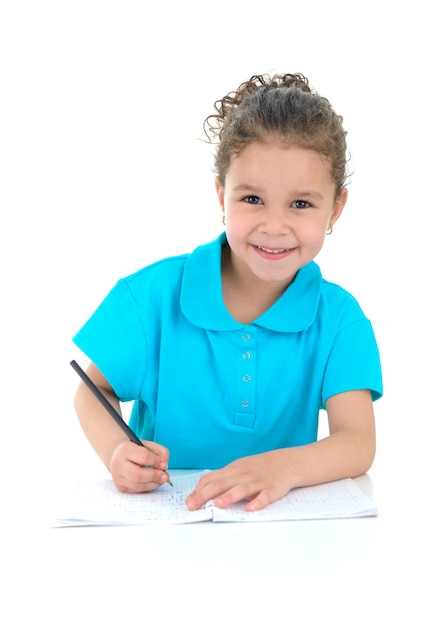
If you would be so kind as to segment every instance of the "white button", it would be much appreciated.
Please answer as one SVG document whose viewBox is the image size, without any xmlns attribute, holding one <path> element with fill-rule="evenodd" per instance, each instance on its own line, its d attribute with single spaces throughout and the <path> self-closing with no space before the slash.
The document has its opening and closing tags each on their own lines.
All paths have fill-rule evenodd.
<svg viewBox="0 0 442 626">
<path fill-rule="evenodd" d="M 244 376 L 243 374 L 242 380 L 245 382 L 250 382 L 251 378 L 250 375 L 246 374 Z"/>
<path fill-rule="evenodd" d="M 246 360 L 250 359 L 250 352 L 247 351 L 243 353 L 242 356 L 243 359 Z"/>
<path fill-rule="evenodd" d="M 250 335 L 247 333 L 246 333 L 242 335 L 242 340 L 245 341 L 245 342 L 250 340 Z"/>
<path fill-rule="evenodd" d="M 247 400 L 242 400 L 241 404 L 243 408 L 247 408 L 249 405 L 249 401 Z"/>
</svg>

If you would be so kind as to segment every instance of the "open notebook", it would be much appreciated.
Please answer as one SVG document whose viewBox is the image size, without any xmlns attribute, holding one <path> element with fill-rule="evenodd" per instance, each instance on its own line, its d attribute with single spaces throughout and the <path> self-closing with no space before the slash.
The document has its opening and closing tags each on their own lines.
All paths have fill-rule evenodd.
<svg viewBox="0 0 442 626">
<path fill-rule="evenodd" d="M 52 521 L 52 526 L 129 525 L 192 523 L 205 521 L 222 522 L 247 522 L 330 519 L 373 516 L 377 515 L 376 505 L 359 487 L 352 479 L 345 479 L 311 487 L 294 489 L 279 501 L 271 504 L 262 510 L 254 512 L 245 512 L 244 501 L 221 510 L 210 502 L 198 511 L 189 511 L 184 503 L 184 499 L 191 491 L 203 472 L 173 476 L 173 488 L 166 484 L 153 492 L 142 494 L 124 494 L 119 492 L 110 479 L 78 482 L 73 493 L 65 495 L 62 501 L 57 504 L 57 512 Z"/>
</svg>

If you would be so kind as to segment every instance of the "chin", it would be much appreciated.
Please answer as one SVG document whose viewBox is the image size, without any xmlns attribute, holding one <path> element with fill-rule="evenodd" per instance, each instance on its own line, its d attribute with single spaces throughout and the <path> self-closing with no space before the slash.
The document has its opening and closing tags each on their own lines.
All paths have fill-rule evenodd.
<svg viewBox="0 0 442 626">
<path fill-rule="evenodd" d="M 288 286 L 294 279 L 296 275 L 298 270 L 288 275 L 287 274 L 279 275 L 265 275 L 257 276 L 260 280 L 264 282 L 269 283 L 276 285 Z"/>
</svg>

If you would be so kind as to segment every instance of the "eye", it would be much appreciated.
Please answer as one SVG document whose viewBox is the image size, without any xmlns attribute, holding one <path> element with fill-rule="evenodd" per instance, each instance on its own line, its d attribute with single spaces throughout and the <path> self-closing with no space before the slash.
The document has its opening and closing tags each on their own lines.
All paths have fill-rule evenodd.
<svg viewBox="0 0 442 626">
<path fill-rule="evenodd" d="M 262 200 L 258 197 L 254 195 L 250 195 L 246 196 L 242 199 L 247 203 L 254 204 L 254 205 L 263 203 L 262 202 Z"/>
<path fill-rule="evenodd" d="M 310 207 L 311 206 L 310 203 L 304 200 L 297 200 L 292 203 L 292 206 L 297 209 L 305 209 Z"/>
</svg>

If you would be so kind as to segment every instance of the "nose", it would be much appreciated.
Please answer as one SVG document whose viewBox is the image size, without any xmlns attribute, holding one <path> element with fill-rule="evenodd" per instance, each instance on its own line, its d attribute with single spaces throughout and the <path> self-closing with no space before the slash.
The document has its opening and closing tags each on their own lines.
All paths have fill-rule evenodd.
<svg viewBox="0 0 442 626">
<path fill-rule="evenodd" d="M 290 229 L 288 224 L 286 211 L 284 209 L 274 208 L 269 208 L 262 213 L 262 218 L 258 228 L 259 231 L 273 236 L 289 234 L 288 233 Z"/>
</svg>

